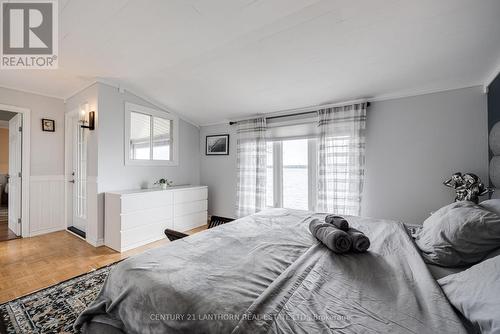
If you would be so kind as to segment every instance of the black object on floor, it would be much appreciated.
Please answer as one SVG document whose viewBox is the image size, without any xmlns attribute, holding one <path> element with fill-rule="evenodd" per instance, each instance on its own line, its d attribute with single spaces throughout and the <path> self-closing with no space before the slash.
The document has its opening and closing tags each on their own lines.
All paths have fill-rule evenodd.
<svg viewBox="0 0 500 334">
<path fill-rule="evenodd" d="M 235 220 L 235 219 L 216 216 L 211 216 L 211 219 L 208 225 L 208 229 L 227 223 Z M 165 229 L 164 233 L 170 241 L 174 241 L 188 236 L 190 235 L 181 232 L 169 229 Z"/>
<path fill-rule="evenodd" d="M 211 218 L 208 227 L 209 229 L 229 222 L 236 220 L 232 218 L 221 217 L 219 216 L 211 216 Z"/>
<path fill-rule="evenodd" d="M 170 241 L 174 241 L 188 236 L 188 234 L 187 234 L 173 230 L 167 229 L 165 229 L 164 233 Z"/>
<path fill-rule="evenodd" d="M 78 235 L 83 238 L 86 238 L 86 233 L 77 228 L 73 226 L 69 226 L 71 227 L 66 228 L 70 231 Z"/>
</svg>

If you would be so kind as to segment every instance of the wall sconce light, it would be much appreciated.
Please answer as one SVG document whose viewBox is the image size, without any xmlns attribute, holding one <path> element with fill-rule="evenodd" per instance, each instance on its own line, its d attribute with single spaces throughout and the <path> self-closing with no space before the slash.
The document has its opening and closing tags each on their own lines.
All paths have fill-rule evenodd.
<svg viewBox="0 0 500 334">
<path fill-rule="evenodd" d="M 88 108 L 89 110 L 88 104 L 85 104 L 85 107 L 81 109 L 80 114 L 80 122 L 82 123 L 81 128 L 85 128 L 91 130 L 95 130 L 95 111 L 91 111 L 87 113 Z M 88 122 L 86 119 L 86 114 L 88 114 Z"/>
</svg>

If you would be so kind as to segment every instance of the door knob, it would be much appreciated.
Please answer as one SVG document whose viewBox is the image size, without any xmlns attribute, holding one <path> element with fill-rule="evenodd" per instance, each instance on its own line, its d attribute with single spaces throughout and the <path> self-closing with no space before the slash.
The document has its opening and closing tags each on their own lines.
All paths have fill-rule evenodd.
<svg viewBox="0 0 500 334">
<path fill-rule="evenodd" d="M 75 183 L 75 180 L 71 180 L 67 182 L 74 183 Z"/>
</svg>

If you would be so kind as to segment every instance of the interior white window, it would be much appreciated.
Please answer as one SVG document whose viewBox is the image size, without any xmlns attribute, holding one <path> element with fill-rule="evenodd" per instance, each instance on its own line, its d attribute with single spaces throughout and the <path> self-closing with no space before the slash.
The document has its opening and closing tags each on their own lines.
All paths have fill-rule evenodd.
<svg viewBox="0 0 500 334">
<path fill-rule="evenodd" d="M 178 165 L 178 118 L 170 113 L 130 103 L 126 103 L 125 108 L 125 165 Z"/>
<path fill-rule="evenodd" d="M 303 210 L 309 210 L 308 191 L 308 139 L 299 139 L 297 140 L 287 140 L 282 142 L 282 149 L 283 163 L 282 167 L 283 189 L 283 207 L 288 208 L 293 208 Z"/>
<path fill-rule="evenodd" d="M 316 198 L 315 194 L 316 188 L 316 161 L 317 157 L 316 142 L 316 138 L 296 138 L 287 140 L 276 140 L 268 142 L 267 151 L 267 181 L 266 196 L 267 206 L 272 207 L 280 207 L 304 210 L 314 210 Z"/>
<path fill-rule="evenodd" d="M 275 206 L 273 190 L 274 189 L 273 182 L 274 184 L 274 179 L 273 172 L 274 174 L 273 159 L 274 159 L 273 152 L 273 147 L 274 143 L 272 142 L 267 142 L 267 168 L 266 183 L 267 181 L 266 190 L 266 206 L 270 207 L 274 207 Z"/>
</svg>

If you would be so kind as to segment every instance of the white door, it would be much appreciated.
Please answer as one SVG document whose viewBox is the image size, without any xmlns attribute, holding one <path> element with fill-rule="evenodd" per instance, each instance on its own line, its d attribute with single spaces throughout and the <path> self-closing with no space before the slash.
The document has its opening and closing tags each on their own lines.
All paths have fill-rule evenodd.
<svg viewBox="0 0 500 334">
<path fill-rule="evenodd" d="M 21 213 L 22 179 L 21 175 L 22 169 L 22 115 L 18 114 L 9 121 L 9 176 L 8 201 L 9 205 L 8 210 L 8 228 L 14 233 L 19 236 L 21 233 Z"/>
<path fill-rule="evenodd" d="M 74 117 L 71 119 L 72 125 L 72 135 L 73 147 L 72 151 L 73 169 L 72 174 L 73 178 L 72 203 L 72 209 L 73 213 L 72 218 L 73 222 L 73 226 L 86 233 L 87 207 L 87 142 L 86 137 L 87 131 L 81 127 L 78 117 Z"/>
</svg>

